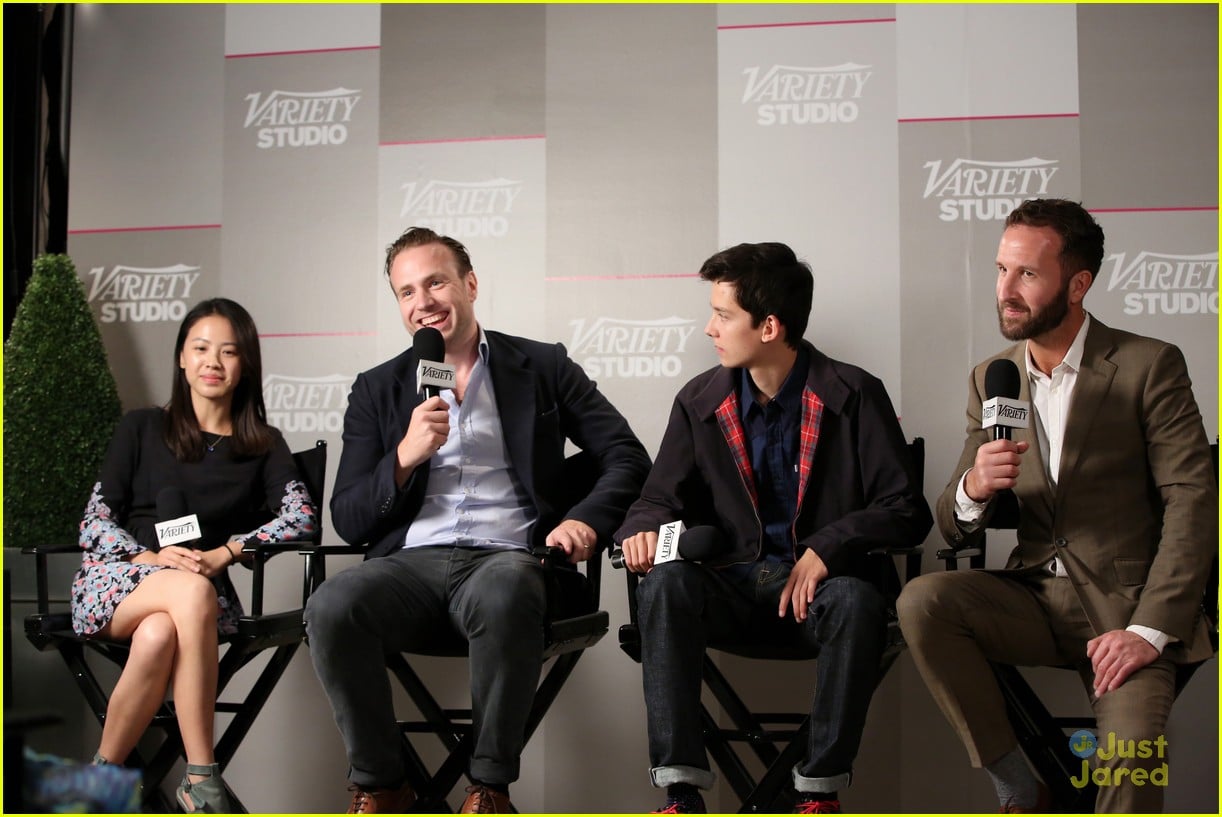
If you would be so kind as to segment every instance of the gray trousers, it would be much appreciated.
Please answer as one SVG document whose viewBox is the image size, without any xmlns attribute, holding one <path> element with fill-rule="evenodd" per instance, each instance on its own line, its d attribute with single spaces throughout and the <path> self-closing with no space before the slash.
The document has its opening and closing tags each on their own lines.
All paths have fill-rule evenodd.
<svg viewBox="0 0 1222 817">
<path fill-rule="evenodd" d="M 1098 699 L 1093 693 L 1093 674 L 1085 643 L 1095 636 L 1069 579 L 1042 572 L 1015 577 L 975 570 L 925 574 L 906 586 L 898 602 L 901 626 L 912 656 L 934 698 L 963 741 L 974 766 L 987 766 L 1018 746 L 1017 739 L 1007 717 L 1001 693 L 987 661 L 1027 666 L 1074 665 L 1082 679 L 1097 720 L 1096 736 L 1105 750 L 1109 733 L 1126 742 L 1147 740 L 1151 748 L 1162 737 L 1175 695 L 1175 665 L 1163 657 L 1131 675 L 1122 686 Z M 1119 768 L 1127 769 L 1117 784 L 1100 786 L 1096 806 L 1098 813 L 1159 812 L 1163 804 L 1163 787 L 1148 782 L 1136 786 L 1128 777 L 1135 768 L 1150 772 L 1167 760 L 1165 751 L 1147 758 L 1097 755 L 1090 759 L 1109 769 L 1113 781 Z"/>
<path fill-rule="evenodd" d="M 523 551 L 431 547 L 407 549 L 348 568 L 327 579 L 310 597 L 304 614 L 314 669 L 328 698 L 348 753 L 350 781 L 365 788 L 396 787 L 404 782 L 406 771 L 384 655 L 436 645 L 441 636 L 457 634 L 468 640 L 474 743 L 469 775 L 483 782 L 508 784 L 518 778 L 526 720 L 542 667 L 546 594 L 543 570 L 535 558 Z"/>
</svg>

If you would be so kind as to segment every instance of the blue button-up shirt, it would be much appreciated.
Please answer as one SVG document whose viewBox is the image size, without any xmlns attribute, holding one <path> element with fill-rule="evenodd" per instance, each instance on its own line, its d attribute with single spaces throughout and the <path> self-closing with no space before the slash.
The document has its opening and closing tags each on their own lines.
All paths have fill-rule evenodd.
<svg viewBox="0 0 1222 817">
<path fill-rule="evenodd" d="M 421 510 L 406 532 L 405 547 L 438 546 L 513 548 L 529 549 L 530 535 L 537 516 L 508 456 L 488 365 L 489 346 L 481 328 L 478 357 L 470 375 L 464 399 L 460 405 L 452 390 L 442 390 L 441 395 L 449 405 L 450 432 L 446 441 L 431 459 L 426 493 Z"/>
<path fill-rule="evenodd" d="M 794 547 L 792 527 L 797 511 L 799 477 L 797 467 L 802 411 L 802 397 L 809 365 L 805 350 L 800 348 L 793 367 L 777 394 L 764 406 L 755 399 L 755 388 L 746 369 L 742 372 L 740 411 L 759 502 L 758 512 L 764 529 L 763 558 L 792 564 Z"/>
</svg>

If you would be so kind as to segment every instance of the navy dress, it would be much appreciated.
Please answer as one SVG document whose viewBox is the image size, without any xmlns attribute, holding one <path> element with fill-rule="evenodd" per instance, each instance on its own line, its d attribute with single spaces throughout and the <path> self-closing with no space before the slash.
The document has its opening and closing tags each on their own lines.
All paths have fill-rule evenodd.
<svg viewBox="0 0 1222 817">
<path fill-rule="evenodd" d="M 156 503 L 166 490 L 180 490 L 186 498 L 187 512 L 197 514 L 201 531 L 200 549 L 213 549 L 233 540 L 243 544 L 255 541 L 292 541 L 309 537 L 317 524 L 314 504 L 298 474 L 291 453 L 278 430 L 271 451 L 258 457 L 233 457 L 230 438 L 223 437 L 197 462 L 179 462 L 164 441 L 163 430 L 168 416 L 162 408 L 134 410 L 123 417 L 111 441 L 81 524 L 80 545 L 84 550 L 82 564 L 73 581 L 71 609 L 74 631 L 81 635 L 94 635 L 110 621 L 118 604 L 147 576 L 166 567 L 129 562 L 123 557 L 159 549 L 154 525 L 161 520 Z M 243 609 L 226 571 L 211 579 L 217 589 L 219 607 L 218 626 L 220 633 L 233 633 Z"/>
</svg>

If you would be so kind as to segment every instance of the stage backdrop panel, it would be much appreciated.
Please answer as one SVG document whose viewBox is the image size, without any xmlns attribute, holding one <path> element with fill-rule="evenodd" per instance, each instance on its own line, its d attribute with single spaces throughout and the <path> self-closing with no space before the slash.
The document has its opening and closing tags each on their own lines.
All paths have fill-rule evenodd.
<svg viewBox="0 0 1222 817">
<path fill-rule="evenodd" d="M 378 84 L 378 56 L 372 49 L 261 56 L 230 56 L 226 61 L 223 259 L 227 292 L 257 315 L 263 332 L 366 330 L 376 282 L 368 275 L 369 248 L 376 239 L 376 208 L 371 192 L 376 188 Z"/>
<path fill-rule="evenodd" d="M 543 132 L 544 20 L 546 6 L 498 5 L 391 5 L 383 6 L 383 29 L 381 136 L 383 142 L 392 142 L 539 134 Z"/>
<path fill-rule="evenodd" d="M 377 4 L 321 4 L 299 5 L 264 4 L 225 4 L 225 52 L 230 55 L 279 54 L 295 52 L 343 50 L 376 47 L 380 44 L 381 9 Z"/>
<path fill-rule="evenodd" d="M 709 341 L 700 334 L 708 316 L 708 290 L 695 276 L 701 262 L 719 248 L 717 234 L 716 30 L 714 9 L 699 5 L 631 8 L 626 6 L 548 7 L 547 67 L 548 217 L 548 318 L 543 334 L 562 343 L 626 416 L 651 452 L 660 443 L 673 394 L 689 378 L 716 362 Z M 623 604 L 619 576 L 609 592 L 613 603 Z"/>
<path fill-rule="evenodd" d="M 817 288 L 809 337 L 825 351 L 878 373 L 897 404 L 906 435 L 927 438 L 926 495 L 937 497 L 963 443 L 965 383 L 971 365 L 1007 345 L 996 330 L 994 257 L 1005 214 L 1024 197 L 1050 195 L 1082 199 L 1108 231 L 1107 257 L 1086 305 L 1110 325 L 1164 337 L 1184 348 L 1209 437 L 1217 435 L 1217 7 L 1209 5 L 775 4 L 343 4 L 125 5 L 75 6 L 69 246 L 100 324 L 126 407 L 165 402 L 176 323 L 199 298 L 225 294 L 250 306 L 262 331 L 268 412 L 296 448 L 329 440 L 332 476 L 341 453 L 339 429 L 352 379 L 410 344 L 381 270 L 385 245 L 413 222 L 424 221 L 469 243 L 481 285 L 477 313 L 486 326 L 564 343 L 656 453 L 676 389 L 717 360 L 705 336 L 709 289 L 695 274 L 706 257 L 738 241 L 784 240 L 813 265 Z M 513 800 L 523 810 L 645 812 L 662 802 L 648 781 L 640 668 L 615 649 L 614 637 L 584 658 L 528 751 Z M 970 773 L 962 749 L 907 659 L 902 657 L 875 698 L 845 808 L 858 811 L 978 811 L 994 801 L 987 775 Z M 256 811 L 335 811 L 346 804 L 344 749 L 303 650 L 226 776 Z M 1175 760 L 1167 811 L 1217 812 L 1217 662 L 1206 663 L 1178 701 L 1167 729 Z M 774 678 L 763 695 L 800 703 L 810 695 L 808 674 L 745 663 L 740 675 Z M 45 749 L 87 758 L 96 746 L 97 724 L 79 719 L 49 734 Z M 1049 669 L 1036 684 L 1059 710 L 1084 709 L 1076 679 Z M 32 702 L 49 689 L 30 646 L 17 637 L 17 684 Z M 424 670 L 456 706 L 466 697 L 461 661 Z M 606 570 L 602 599 L 615 624 L 627 619 L 622 574 Z M 291 564 L 273 599 L 293 600 L 299 575 Z M 719 791 L 709 805 L 731 811 L 738 802 Z M 597 736 L 599 774 L 591 775 L 590 736 Z M 18 590 L 32 586 L 32 568 L 15 575 Z M 947 764 L 957 767 L 955 787 L 943 786 Z M 941 541 L 927 540 L 927 570 Z"/>
<path fill-rule="evenodd" d="M 1077 6 L 1084 191 L 1087 207 L 1171 207 L 1202 206 L 1216 210 L 1218 202 L 1218 150 L 1201 150 L 1201 138 L 1216 138 L 1218 126 L 1218 5 L 1131 4 L 1098 6 L 1086 4 Z"/>
<path fill-rule="evenodd" d="M 1077 20 L 1074 5 L 898 4 L 894 12 L 898 22 L 897 57 L 902 69 L 899 74 L 899 118 L 964 118 L 1032 116 L 1078 112 Z"/>
<path fill-rule="evenodd" d="M 177 331 L 182 320 L 196 302 L 219 294 L 221 287 L 219 271 L 219 230 L 211 229 L 163 229 L 77 233 L 71 237 L 70 250 L 92 311 L 97 319 L 124 410 L 164 404 L 169 401 Z"/>
<path fill-rule="evenodd" d="M 82 4 L 75 9 L 77 36 L 74 40 L 71 102 L 69 230 L 219 224 L 221 207 L 221 181 L 224 5 L 100 5 Z"/>
<path fill-rule="evenodd" d="M 778 22 L 765 6 L 751 21 L 727 24 L 719 17 L 719 244 L 781 240 L 814 268 L 815 292 L 807 336 L 830 356 L 859 365 L 882 379 L 897 407 L 901 404 L 899 335 L 890 331 L 870 331 L 865 327 L 896 327 L 899 322 L 899 215 L 894 183 L 897 167 L 895 19 L 842 19 L 825 17 L 823 7 L 807 7 L 808 18 L 798 22 Z"/>
</svg>

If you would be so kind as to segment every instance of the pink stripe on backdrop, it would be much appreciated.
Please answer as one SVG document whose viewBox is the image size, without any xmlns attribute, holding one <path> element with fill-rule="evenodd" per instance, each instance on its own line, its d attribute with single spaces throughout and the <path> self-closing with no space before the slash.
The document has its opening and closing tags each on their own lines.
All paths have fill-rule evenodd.
<svg viewBox="0 0 1222 817">
<path fill-rule="evenodd" d="M 545 139 L 545 134 L 532 134 L 530 135 L 505 135 L 478 137 L 464 137 L 397 141 L 380 143 L 381 146 L 458 143 L 489 141 L 503 141 L 522 140 Z"/>
<path fill-rule="evenodd" d="M 718 26 L 718 30 L 736 30 L 770 28 L 816 26 L 892 23 L 896 22 L 896 18 L 877 18 L 873 19 L 839 20 L 753 24 L 743 24 Z"/>
<path fill-rule="evenodd" d="M 220 229 L 222 224 L 205 224 L 201 225 L 171 225 L 136 227 L 97 228 L 68 230 L 68 235 L 74 235 L 155 231 L 170 231 L 187 230 Z"/>
<path fill-rule="evenodd" d="M 975 116 L 951 117 L 907 118 L 900 118 L 898 122 L 905 123 L 945 122 L 966 121 L 1011 120 L 1022 119 L 1063 118 L 1076 118 L 1081 115 L 1077 113 L 1053 113 L 1051 114 L 1025 114 L 1003 115 Z"/>
<path fill-rule="evenodd" d="M 263 52 L 240 54 L 226 54 L 224 59 L 232 59 L 255 58 L 305 54 L 328 53 L 374 50 L 380 49 L 381 45 L 371 45 L 369 46 L 359 46 L 328 48 L 309 49 L 273 52 Z"/>
<path fill-rule="evenodd" d="M 1188 212 L 1217 211 L 1219 207 L 1215 206 L 1194 206 L 1172 207 L 1147 207 L 1125 208 L 1088 208 L 1089 212 L 1096 213 L 1134 213 L 1157 212 Z"/>
<path fill-rule="evenodd" d="M 681 274 L 657 274 L 623 275 L 572 276 L 562 276 L 546 277 L 544 281 L 553 282 L 571 282 L 613 280 L 637 280 L 660 279 L 677 279 L 698 278 L 698 273 L 683 273 Z"/>
<path fill-rule="evenodd" d="M 375 336 L 379 333 L 368 331 L 355 331 L 349 332 L 337 331 L 335 332 L 297 332 L 275 333 L 260 333 L 259 337 L 264 339 L 281 338 L 301 338 L 324 337 L 368 337 Z"/>
</svg>

